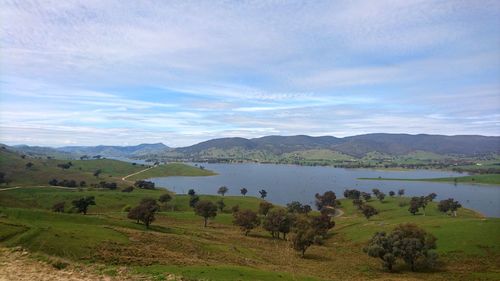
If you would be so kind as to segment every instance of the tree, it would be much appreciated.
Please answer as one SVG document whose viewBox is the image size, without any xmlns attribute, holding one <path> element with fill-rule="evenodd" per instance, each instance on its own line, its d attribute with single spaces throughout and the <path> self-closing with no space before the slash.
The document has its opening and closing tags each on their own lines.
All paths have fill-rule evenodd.
<svg viewBox="0 0 500 281">
<path fill-rule="evenodd" d="M 301 257 L 304 258 L 305 252 L 310 246 L 314 244 L 316 236 L 315 230 L 314 229 L 309 221 L 303 218 L 296 223 L 292 231 L 291 240 L 291 245 L 293 249 L 301 253 Z"/>
<path fill-rule="evenodd" d="M 194 189 L 189 189 L 188 191 L 188 195 L 191 196 L 192 196 L 196 195 L 196 191 L 195 193 Z"/>
<path fill-rule="evenodd" d="M 157 200 L 162 203 L 165 209 L 166 209 L 168 202 L 170 202 L 172 199 L 172 195 L 168 193 L 163 193 L 165 194 L 160 195 L 159 199 Z"/>
<path fill-rule="evenodd" d="M 29 163 L 25 163 L 27 164 L 25 165 L 27 169 L 29 169 L 33 167 L 35 165 L 31 162 L 27 162 Z"/>
<path fill-rule="evenodd" d="M 274 209 L 276 210 L 271 210 L 264 219 L 263 224 L 263 228 L 271 233 L 271 234 L 273 238 L 277 237 L 278 238 L 280 237 L 279 233 L 284 231 L 286 234 L 287 226 L 289 231 L 289 223 L 286 211 L 283 209 Z"/>
<path fill-rule="evenodd" d="M 397 257 L 394 251 L 392 237 L 390 237 L 384 232 L 377 232 L 371 239 L 368 245 L 362 250 L 370 256 L 378 258 L 382 260 L 383 268 L 392 271 L 393 265 L 395 264 Z"/>
<path fill-rule="evenodd" d="M 355 189 L 349 190 L 351 189 L 346 189 L 344 192 L 344 197 L 350 199 L 359 199 L 361 196 L 361 192 Z"/>
<path fill-rule="evenodd" d="M 143 189 L 155 189 L 155 183 L 150 181 L 140 180 L 139 180 L 134 183 L 134 185 L 135 187 Z"/>
<path fill-rule="evenodd" d="M 133 191 L 134 189 L 134 187 L 133 186 L 129 186 L 127 187 L 123 189 L 122 188 L 122 192 L 127 192 L 128 193 Z"/>
<path fill-rule="evenodd" d="M 243 196 L 245 196 L 247 194 L 248 190 L 245 188 L 241 188 L 240 191 Z"/>
<path fill-rule="evenodd" d="M 292 201 L 292 202 L 287 204 L 287 211 L 291 213 L 307 213 L 308 211 L 306 206 L 311 207 L 308 205 L 302 205 L 300 202 L 296 201 Z"/>
<path fill-rule="evenodd" d="M 244 233 L 246 237 L 250 231 L 256 227 L 260 225 L 260 220 L 257 213 L 251 210 L 244 210 L 242 211 L 234 212 L 233 215 L 234 219 L 233 220 L 233 224 L 240 227 L 240 228 Z"/>
<path fill-rule="evenodd" d="M 378 211 L 372 206 L 367 204 L 363 204 L 361 208 L 361 211 L 366 218 L 368 219 L 373 216 L 378 214 Z"/>
<path fill-rule="evenodd" d="M 322 211 L 320 210 L 327 208 L 332 208 L 336 207 L 336 196 L 334 192 L 332 191 L 326 191 L 322 196 L 318 193 L 315 194 L 316 201 L 315 202 L 318 210 Z"/>
<path fill-rule="evenodd" d="M 146 199 L 142 199 L 140 203 L 137 207 L 133 208 L 129 211 L 128 218 L 143 222 L 147 229 L 150 225 L 155 219 L 155 213 L 159 210 L 159 206 L 156 200 L 151 198 L 144 198 Z"/>
<path fill-rule="evenodd" d="M 86 181 L 80 181 L 79 186 L 81 187 L 85 187 L 86 185 Z"/>
<path fill-rule="evenodd" d="M 410 205 L 408 211 L 414 215 L 417 213 L 418 213 L 419 209 L 421 206 L 421 199 L 418 197 L 412 197 L 410 201 Z"/>
<path fill-rule="evenodd" d="M 203 200 L 198 202 L 194 205 L 195 214 L 204 218 L 204 227 L 208 226 L 207 225 L 208 218 L 214 218 L 217 214 L 217 206 L 213 203 L 207 200 Z"/>
<path fill-rule="evenodd" d="M 325 237 L 329 230 L 335 226 L 335 222 L 333 221 L 329 215 L 321 214 L 322 215 L 312 217 L 310 221 L 311 222 L 311 226 L 314 230 L 316 234 L 320 236 Z"/>
<path fill-rule="evenodd" d="M 266 197 L 267 197 L 267 191 L 263 189 L 260 191 L 259 192 L 262 200 L 263 199 Z"/>
<path fill-rule="evenodd" d="M 222 198 L 220 201 L 219 199 L 216 203 L 218 208 L 220 212 L 224 212 L 223 211 L 226 205 L 225 204 Z"/>
<path fill-rule="evenodd" d="M 103 172 L 101 171 L 103 170 L 99 169 L 97 170 L 92 174 L 96 177 L 96 178 L 100 176 L 99 175 Z"/>
<path fill-rule="evenodd" d="M 268 213 L 270 209 L 271 209 L 275 206 L 273 204 L 266 201 L 264 201 L 259 204 L 259 213 L 262 215 L 267 216 Z"/>
<path fill-rule="evenodd" d="M 431 193 L 426 196 L 426 200 L 429 202 L 432 202 L 437 196 L 437 194 L 435 193 Z"/>
<path fill-rule="evenodd" d="M 50 184 L 48 185 L 57 186 L 58 184 L 58 180 L 57 179 L 53 179 L 48 182 Z"/>
<path fill-rule="evenodd" d="M 362 192 L 362 196 L 364 200 L 368 202 L 371 198 L 371 194 L 366 192 Z"/>
<path fill-rule="evenodd" d="M 218 189 L 217 193 L 222 195 L 223 197 L 224 195 L 224 194 L 228 192 L 228 188 L 226 186 L 222 186 Z"/>
<path fill-rule="evenodd" d="M 406 264 L 410 266 L 412 271 L 415 271 L 415 264 L 418 259 L 422 259 L 428 264 L 432 264 L 438 255 L 430 250 L 436 249 L 436 238 L 414 224 L 401 224 L 396 227 L 391 234 L 393 238 L 393 246 L 397 249 L 396 254 L 401 257 Z"/>
<path fill-rule="evenodd" d="M 374 188 L 373 190 L 372 188 L 372 192 L 376 197 L 380 192 L 380 190 L 376 188 Z"/>
<path fill-rule="evenodd" d="M 438 203 L 438 210 L 445 213 L 451 212 L 455 218 L 457 215 L 456 211 L 460 208 L 462 207 L 460 203 L 452 198 L 448 198 L 450 199 L 442 200 Z"/>
<path fill-rule="evenodd" d="M 52 207 L 52 210 L 55 212 L 62 212 L 60 213 L 64 212 L 65 207 L 65 203 L 64 201 L 62 202 L 55 203 Z"/>
<path fill-rule="evenodd" d="M 383 202 L 383 199 L 384 201 L 386 195 L 384 195 L 386 194 L 382 192 L 378 192 L 376 195 L 376 197 L 380 200 L 378 201 Z"/>
<path fill-rule="evenodd" d="M 368 245 L 363 250 L 370 256 L 382 259 L 383 267 L 391 271 L 396 259 L 400 258 L 414 271 L 417 260 L 423 261 L 426 265 L 431 265 L 435 262 L 437 255 L 432 250 L 436 248 L 436 238 L 414 224 L 400 224 L 388 235 L 384 232 L 377 232 L 372 238 Z"/>
<path fill-rule="evenodd" d="M 358 209 L 362 209 L 361 208 L 363 204 L 363 201 L 360 199 L 353 199 L 352 204 L 353 202 L 353 205 L 357 207 Z"/>
<path fill-rule="evenodd" d="M 3 183 L 7 184 L 8 182 L 8 180 L 4 172 L 0 172 L 0 184 L 5 184 Z"/>
<path fill-rule="evenodd" d="M 390 192 L 389 190 L 389 194 L 391 198 L 392 197 L 395 196 L 395 192 L 391 190 Z"/>
<path fill-rule="evenodd" d="M 82 213 L 85 215 L 87 214 L 88 208 L 91 205 L 96 205 L 94 196 L 86 196 L 79 199 L 75 200 L 72 201 L 73 206 L 77 209 L 78 213 Z"/>
<path fill-rule="evenodd" d="M 240 211 L 240 209 L 239 205 L 233 205 L 233 208 L 232 206 L 231 210 L 234 216 L 234 213 L 236 213 Z"/>
<path fill-rule="evenodd" d="M 195 195 L 191 196 L 190 197 L 189 202 L 189 206 L 192 208 L 196 207 L 195 206 L 200 200 L 199 196 Z"/>
<path fill-rule="evenodd" d="M 400 197 L 404 195 L 405 194 L 405 190 L 403 189 L 399 189 L 398 192 L 398 194 Z"/>
</svg>

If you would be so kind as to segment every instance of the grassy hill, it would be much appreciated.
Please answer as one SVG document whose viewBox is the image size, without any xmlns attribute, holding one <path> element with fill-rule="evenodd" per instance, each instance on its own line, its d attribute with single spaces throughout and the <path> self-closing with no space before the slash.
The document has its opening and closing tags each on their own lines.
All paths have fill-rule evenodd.
<svg viewBox="0 0 500 281">
<path fill-rule="evenodd" d="M 500 174 L 483 174 L 481 175 L 475 175 L 459 177 L 434 178 L 418 179 L 411 179 L 389 178 L 358 178 L 364 180 L 381 180 L 402 181 L 419 181 L 442 182 L 453 182 L 457 183 L 478 184 L 485 184 L 500 185 Z"/>
<path fill-rule="evenodd" d="M 183 276 L 189 280 L 478 280 L 498 280 L 500 273 L 500 219 L 484 218 L 471 210 L 460 209 L 457 219 L 438 212 L 435 203 L 428 204 L 426 215 L 411 215 L 407 210 L 408 198 L 388 198 L 383 203 L 373 200 L 369 203 L 381 212 L 367 221 L 355 208 L 349 200 L 341 200 L 343 215 L 335 219 L 336 225 L 322 245 L 314 245 L 308 250 L 304 259 L 290 248 L 289 241 L 273 239 L 270 234 L 260 227 L 252 231 L 249 236 L 244 236 L 238 228 L 232 225 L 232 216 L 229 211 L 236 204 L 242 209 L 256 210 L 262 200 L 254 197 L 201 195 L 200 197 L 215 202 L 223 198 L 226 205 L 225 211 L 218 214 L 205 229 L 202 220 L 188 205 L 189 197 L 185 195 L 175 195 L 173 200 L 163 207 L 149 230 L 127 218 L 127 208 L 136 206 L 143 198 L 158 198 L 167 190 L 148 190 L 136 189 L 130 193 L 92 188 L 70 189 L 42 186 L 51 178 L 83 179 L 93 183 L 104 179 L 128 186 L 133 180 L 147 177 L 185 175 L 209 175 L 213 172 L 182 164 L 172 164 L 149 168 L 113 160 L 96 160 L 74 161 L 70 169 L 62 169 L 56 166 L 67 161 L 49 159 L 23 158 L 18 153 L 2 150 L 0 154 L 0 167 L 19 189 L 0 189 L 0 245 L 9 247 L 20 246 L 50 260 L 57 259 L 76 264 L 97 263 L 103 271 L 112 274 L 124 266 L 133 274 L 144 274 L 154 280 L 165 280 L 171 274 Z M 437 237 L 441 264 L 435 271 L 409 272 L 405 265 L 397 264 L 394 274 L 381 270 L 379 262 L 363 253 L 362 248 L 376 231 L 388 231 L 403 222 L 416 223 Z M 71 201 L 84 196 L 95 196 L 96 205 L 90 207 L 88 215 L 75 214 L 71 209 Z M 66 213 L 55 213 L 50 210 L 54 203 L 66 202 Z M 98 179 L 92 175 L 97 168 L 103 170 Z M 121 178 L 135 173 L 139 173 L 122 181 Z M 32 162 L 35 166 L 27 168 L 27 162 Z"/>
<path fill-rule="evenodd" d="M 117 191 L 93 190 L 79 191 L 32 187 L 0 192 L 0 244 L 7 246 L 23 246 L 31 251 L 75 261 L 101 263 L 111 271 L 117 266 L 127 266 L 134 272 L 148 275 L 159 280 L 172 273 L 196 280 L 311 280 L 381 280 L 396 279 L 412 280 L 416 279 L 435 280 L 494 280 L 498 278 L 500 255 L 500 219 L 483 218 L 471 210 L 461 209 L 456 219 L 437 212 L 435 203 L 431 203 L 427 208 L 426 216 L 409 214 L 406 207 L 399 207 L 399 203 L 408 198 L 389 198 L 383 203 L 372 200 L 371 204 L 381 211 L 379 215 L 367 220 L 356 211 L 349 200 L 341 200 L 345 215 L 336 219 L 336 225 L 323 245 L 310 247 L 303 260 L 289 246 L 287 241 L 272 239 L 269 233 L 260 228 L 245 237 L 237 227 L 231 225 L 232 217 L 230 213 L 219 214 L 205 229 L 201 220 L 188 206 L 188 196 L 178 194 L 173 201 L 161 211 L 150 230 L 126 218 L 126 213 L 121 210 L 128 205 L 133 207 L 144 197 L 158 198 L 165 190 L 135 190 L 129 194 Z M 408 271 L 400 264 L 396 269 L 399 273 L 390 274 L 381 270 L 378 261 L 365 255 L 361 249 L 375 231 L 389 230 L 401 222 L 415 222 L 438 237 L 438 248 L 443 264 L 439 270 L 413 273 Z M 87 216 L 70 213 L 54 213 L 49 210 L 53 203 L 72 200 L 87 195 L 95 196 L 97 205 L 91 207 Z M 257 209 L 261 200 L 253 197 L 225 196 L 226 210 L 237 204 L 242 208 Z M 201 196 L 213 201 L 219 200 L 221 196 Z"/>
<path fill-rule="evenodd" d="M 0 149 L 0 172 L 5 173 L 5 177 L 10 180 L 9 186 L 42 185 L 47 185 L 50 180 L 55 178 L 59 180 L 74 180 L 78 183 L 81 181 L 85 181 L 89 187 L 92 183 L 99 183 L 100 181 L 115 182 L 120 186 L 129 186 L 136 180 L 157 177 L 178 175 L 193 176 L 200 176 L 213 175 L 213 172 L 184 164 L 177 163 L 155 166 L 142 173 L 148 166 L 130 163 L 116 160 L 108 159 L 78 160 L 63 160 L 24 156 L 12 151 L 4 149 Z M 63 164 L 71 162 L 72 166 L 65 170 L 57 165 Z M 122 178 L 135 173 L 136 174 L 123 181 Z M 93 173 L 98 170 L 102 172 L 96 177 Z M 26 167 L 27 162 L 34 165 L 30 168 Z"/>
</svg>

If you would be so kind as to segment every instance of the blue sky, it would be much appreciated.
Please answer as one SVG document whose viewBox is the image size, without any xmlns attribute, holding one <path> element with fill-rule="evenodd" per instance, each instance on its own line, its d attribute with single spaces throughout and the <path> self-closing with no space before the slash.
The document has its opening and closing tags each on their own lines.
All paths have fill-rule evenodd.
<svg viewBox="0 0 500 281">
<path fill-rule="evenodd" d="M 182 146 L 217 137 L 256 137 L 275 134 L 286 135 L 300 134 L 345 136 L 379 132 L 395 133 L 464 134 L 500 135 L 500 1 L 131 1 L 1 1 L 0 21 L 0 142 L 11 144 L 47 145 L 51 146 L 108 144 L 115 145 L 162 142 L 170 146 Z"/>
</svg>

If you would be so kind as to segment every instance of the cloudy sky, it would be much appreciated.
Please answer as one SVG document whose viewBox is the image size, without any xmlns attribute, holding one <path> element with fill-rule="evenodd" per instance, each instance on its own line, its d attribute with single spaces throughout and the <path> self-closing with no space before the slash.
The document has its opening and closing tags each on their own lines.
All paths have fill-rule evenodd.
<svg viewBox="0 0 500 281">
<path fill-rule="evenodd" d="M 462 134 L 500 135 L 500 1 L 281 1 L 10 1 L 0 0 L 0 142 L 12 144 L 48 145 L 52 146 L 109 144 L 116 145 L 162 142 L 170 146 L 184 146 L 212 138 L 229 136 L 256 137 L 273 134 L 288 135 L 300 134 L 344 136 L 377 132 L 397 133 Z"/>
</svg>

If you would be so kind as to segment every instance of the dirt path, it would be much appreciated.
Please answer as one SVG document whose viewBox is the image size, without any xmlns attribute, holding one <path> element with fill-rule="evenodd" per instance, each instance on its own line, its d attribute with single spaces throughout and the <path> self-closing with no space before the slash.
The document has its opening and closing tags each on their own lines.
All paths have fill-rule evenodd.
<svg viewBox="0 0 500 281">
<path fill-rule="evenodd" d="M 52 265 L 48 263 L 39 261 L 32 258 L 28 252 L 19 248 L 15 249 L 0 248 L 0 281 L 31 281 L 35 280 L 40 281 L 98 281 L 139 280 L 149 280 L 141 276 L 133 276 L 127 273 L 127 268 L 121 268 L 117 270 L 116 275 L 112 277 L 97 273 L 97 269 L 88 267 L 69 265 L 63 269 L 57 269 Z"/>
<path fill-rule="evenodd" d="M 155 167 L 153 166 L 148 168 L 147 168 L 143 170 L 130 174 L 122 178 L 122 181 L 126 181 L 131 182 L 131 181 L 126 180 L 127 178 L 138 174 L 144 172 L 153 168 Z"/>
</svg>

